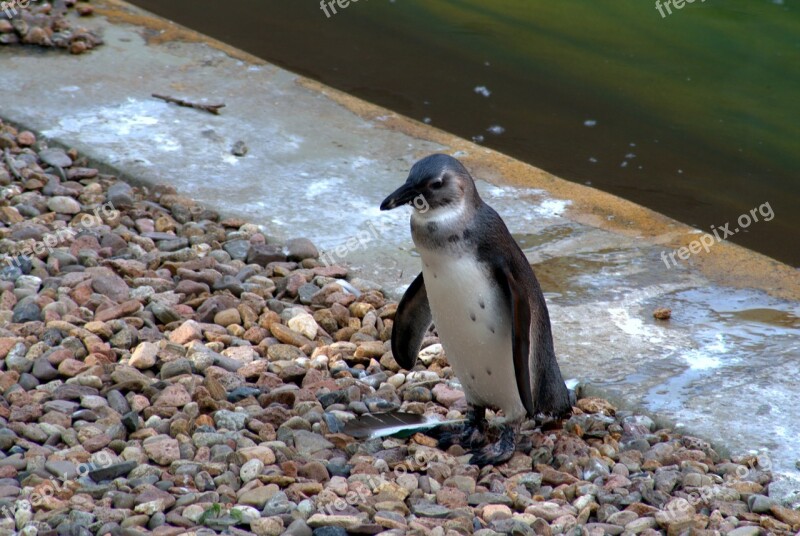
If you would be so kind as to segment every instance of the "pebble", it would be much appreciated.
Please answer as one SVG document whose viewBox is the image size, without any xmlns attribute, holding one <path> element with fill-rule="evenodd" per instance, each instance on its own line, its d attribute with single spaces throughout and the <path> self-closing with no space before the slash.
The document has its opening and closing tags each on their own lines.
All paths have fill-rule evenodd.
<svg viewBox="0 0 800 536">
<path fill-rule="evenodd" d="M 491 523 L 491 522 L 504 519 L 510 519 L 512 515 L 511 509 L 505 505 L 496 505 L 488 505 L 484 507 L 482 513 L 483 519 Z"/>
<path fill-rule="evenodd" d="M 81 206 L 75 199 L 65 196 L 57 196 L 49 199 L 47 203 L 48 209 L 56 213 L 72 215 L 77 214 L 81 212 Z"/>
<path fill-rule="evenodd" d="M 278 492 L 277 486 L 273 485 L 263 486 L 248 490 L 241 494 L 238 498 L 238 502 L 241 504 L 252 506 L 262 510 L 268 501 Z"/>
<path fill-rule="evenodd" d="M 40 321 L 42 312 L 39 305 L 31 301 L 21 301 L 14 307 L 11 322 L 17 324 L 23 324 L 27 322 L 31 322 Z"/>
<path fill-rule="evenodd" d="M 255 458 L 246 462 L 242 466 L 240 473 L 241 480 L 245 483 L 249 482 L 255 479 L 260 475 L 264 468 L 264 464 L 260 459 Z"/>
<path fill-rule="evenodd" d="M 168 465 L 180 458 L 180 453 L 178 441 L 166 435 L 160 434 L 146 439 L 142 444 L 144 451 L 151 460 L 160 465 Z"/>
<path fill-rule="evenodd" d="M 319 256 L 319 252 L 313 243 L 308 238 L 295 238 L 287 241 L 285 246 L 287 251 L 287 256 L 290 261 L 302 261 L 306 259 L 317 259 Z"/>
<path fill-rule="evenodd" d="M 243 429 L 248 418 L 247 414 L 225 410 L 218 410 L 214 416 L 214 421 L 218 429 L 224 429 L 232 431 L 235 431 Z"/>
<path fill-rule="evenodd" d="M 736 528 L 727 532 L 727 536 L 758 536 L 762 534 L 760 527 L 748 526 Z"/>
<path fill-rule="evenodd" d="M 186 320 L 183 324 L 170 334 L 169 341 L 179 344 L 186 344 L 193 341 L 202 339 L 202 331 L 198 323 L 193 320 Z"/>
<path fill-rule="evenodd" d="M 452 408 L 459 407 L 466 410 L 467 406 L 465 396 L 462 390 L 450 387 L 445 383 L 439 383 L 432 389 L 432 393 L 437 402 L 449 409 Z M 402 376 L 399 373 L 398 376 Z"/>
<path fill-rule="evenodd" d="M 131 472 L 134 468 L 138 466 L 138 461 L 132 460 L 110 465 L 90 471 L 88 475 L 91 479 L 98 483 L 108 480 L 113 480 L 119 477 L 124 476 Z"/>
<path fill-rule="evenodd" d="M 414 514 L 420 517 L 437 518 L 445 518 L 451 513 L 451 509 L 444 506 L 430 503 L 421 502 L 413 505 L 411 509 Z"/>
<path fill-rule="evenodd" d="M 131 356 L 129 363 L 132 366 L 138 369 L 148 369 L 152 367 L 156 364 L 156 358 L 158 351 L 158 347 L 154 344 L 150 342 L 143 342 L 137 346 Z"/>
<path fill-rule="evenodd" d="M 258 536 L 278 536 L 284 533 L 284 525 L 283 520 L 279 517 L 270 517 L 266 518 L 259 518 L 250 522 L 250 529 Z M 290 534 L 300 534 L 295 531 L 299 530 L 295 527 L 292 532 L 290 529 Z"/>
<path fill-rule="evenodd" d="M 128 183 L 121 181 L 116 181 L 108 187 L 107 196 L 108 202 L 118 209 L 126 209 L 132 207 L 135 201 L 135 194 L 132 187 Z"/>
<path fill-rule="evenodd" d="M 223 246 L 223 249 L 235 260 L 244 260 L 247 258 L 250 248 L 250 244 L 249 240 L 239 239 L 227 241 Z"/>
<path fill-rule="evenodd" d="M 274 262 L 281 262 L 287 259 L 282 247 L 276 245 L 264 244 L 251 244 L 247 252 L 246 259 L 247 264 L 254 264 L 265 267 Z M 319 287 L 315 287 L 315 292 L 319 291 Z"/>
<path fill-rule="evenodd" d="M 240 314 L 238 310 L 234 308 L 230 308 L 219 312 L 214 316 L 214 323 L 224 327 L 234 324 L 241 324 L 241 318 Z"/>
<path fill-rule="evenodd" d="M 320 527 L 333 528 L 351 530 L 357 529 L 364 525 L 363 518 L 358 515 L 332 514 L 334 515 L 313 514 L 307 521 L 308 525 L 313 528 Z M 331 532 L 325 532 L 325 534 L 331 534 Z M 315 534 L 322 534 L 318 533 L 315 530 Z"/>
<path fill-rule="evenodd" d="M 289 328 L 297 332 L 311 340 L 315 339 L 318 331 L 318 326 L 313 316 L 307 313 L 302 313 L 291 318 L 287 323 Z"/>
<path fill-rule="evenodd" d="M 72 166 L 72 160 L 62 149 L 56 148 L 47 148 L 49 149 L 44 149 L 39 152 L 39 157 L 43 163 L 52 166 L 61 167 L 63 168 Z"/>
</svg>

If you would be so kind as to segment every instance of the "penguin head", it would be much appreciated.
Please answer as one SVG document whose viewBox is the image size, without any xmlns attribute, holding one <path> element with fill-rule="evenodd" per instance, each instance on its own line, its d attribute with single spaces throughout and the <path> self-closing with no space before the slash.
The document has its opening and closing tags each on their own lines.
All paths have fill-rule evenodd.
<svg viewBox="0 0 800 536">
<path fill-rule="evenodd" d="M 419 212 L 426 212 L 432 209 L 446 209 L 451 206 L 463 206 L 462 202 L 466 200 L 471 201 L 474 205 L 480 199 L 472 178 L 461 162 L 451 156 L 443 154 L 434 154 L 420 160 L 414 164 L 405 183 L 385 199 L 380 206 L 381 210 L 390 210 L 402 205 L 410 203 Z"/>
</svg>

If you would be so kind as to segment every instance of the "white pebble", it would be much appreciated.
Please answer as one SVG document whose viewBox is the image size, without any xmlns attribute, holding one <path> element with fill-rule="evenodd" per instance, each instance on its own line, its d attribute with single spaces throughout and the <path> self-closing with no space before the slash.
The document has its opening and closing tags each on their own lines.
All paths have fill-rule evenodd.
<svg viewBox="0 0 800 536">
<path fill-rule="evenodd" d="M 261 517 L 260 512 L 255 508 L 251 506 L 242 505 L 238 505 L 231 508 L 231 512 L 235 510 L 239 511 L 241 515 L 239 516 L 242 522 L 248 524 L 252 521 Z"/>
<path fill-rule="evenodd" d="M 418 357 L 424 365 L 429 365 L 436 359 L 440 357 L 443 353 L 443 349 L 442 345 L 437 343 L 429 346 L 425 348 L 419 352 Z"/>
<path fill-rule="evenodd" d="M 312 315 L 305 313 L 301 313 L 289 320 L 287 324 L 289 328 L 303 335 L 308 339 L 312 340 L 317 336 L 318 326 Z"/>
<path fill-rule="evenodd" d="M 387 382 L 391 385 L 396 389 L 402 386 L 406 379 L 405 375 L 401 373 L 398 373 L 388 378 Z"/>
<path fill-rule="evenodd" d="M 409 373 L 406 378 L 407 382 L 411 383 L 431 381 L 435 381 L 440 379 L 438 374 L 436 372 L 425 370 L 421 371 L 414 371 Z"/>
<path fill-rule="evenodd" d="M 260 475 L 264 468 L 264 463 L 260 460 L 256 458 L 250 460 L 243 464 L 240 470 L 240 477 L 244 483 L 250 482 L 256 478 Z"/>
</svg>

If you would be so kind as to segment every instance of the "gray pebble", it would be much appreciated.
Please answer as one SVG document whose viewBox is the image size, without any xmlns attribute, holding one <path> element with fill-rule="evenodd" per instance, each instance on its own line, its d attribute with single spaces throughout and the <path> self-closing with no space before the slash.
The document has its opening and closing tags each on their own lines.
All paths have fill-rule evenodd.
<svg viewBox="0 0 800 536">
<path fill-rule="evenodd" d="M 107 199 L 117 209 L 127 208 L 133 205 L 134 201 L 134 192 L 130 185 L 122 181 L 117 181 L 108 188 L 107 195 Z"/>
<path fill-rule="evenodd" d="M 41 320 L 41 309 L 37 304 L 31 301 L 20 301 L 13 309 L 12 323 L 21 323 L 32 322 Z"/>
<path fill-rule="evenodd" d="M 72 159 L 65 153 L 63 149 L 57 148 L 48 148 L 39 152 L 39 158 L 45 163 L 51 166 L 64 168 L 72 166 Z"/>
<path fill-rule="evenodd" d="M 319 257 L 319 252 L 312 242 L 306 238 L 295 238 L 286 241 L 287 256 L 290 261 L 301 261 L 305 259 L 315 259 Z"/>
<path fill-rule="evenodd" d="M 243 429 L 248 418 L 247 414 L 225 410 L 219 410 L 214 415 L 214 420 L 218 429 L 226 429 L 231 431 L 235 431 Z"/>
<path fill-rule="evenodd" d="M 239 260 L 246 260 L 251 246 L 249 240 L 231 240 L 223 244 L 223 249 L 230 255 L 232 259 Z"/>
</svg>

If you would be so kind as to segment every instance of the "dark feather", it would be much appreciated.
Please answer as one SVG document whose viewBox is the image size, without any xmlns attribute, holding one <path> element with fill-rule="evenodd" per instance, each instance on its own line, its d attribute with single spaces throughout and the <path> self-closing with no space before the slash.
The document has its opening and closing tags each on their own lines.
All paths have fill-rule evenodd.
<svg viewBox="0 0 800 536">
<path fill-rule="evenodd" d="M 510 298 L 512 317 L 512 327 L 513 361 L 517 386 L 520 398 L 529 416 L 533 417 L 536 413 L 533 398 L 534 389 L 531 383 L 530 358 L 530 326 L 531 316 L 530 305 L 526 296 L 520 294 L 520 289 L 517 282 L 508 266 L 504 266 L 504 270 L 495 276 L 501 283 L 504 291 Z"/>
<path fill-rule="evenodd" d="M 395 314 L 391 340 L 392 353 L 395 360 L 401 367 L 410 370 L 416 362 L 422 341 L 432 322 L 432 317 L 422 273 L 421 272 L 408 288 L 400 302 Z"/>
</svg>

